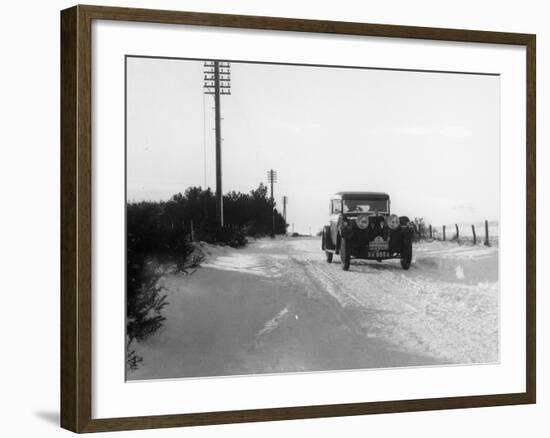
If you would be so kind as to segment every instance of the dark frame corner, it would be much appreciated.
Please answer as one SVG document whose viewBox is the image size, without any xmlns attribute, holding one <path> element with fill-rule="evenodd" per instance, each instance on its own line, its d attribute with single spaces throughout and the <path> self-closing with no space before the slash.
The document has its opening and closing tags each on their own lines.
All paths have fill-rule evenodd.
<svg viewBox="0 0 550 438">
<path fill-rule="evenodd" d="M 156 10 L 136 9 L 78 5 L 61 12 L 61 314 L 61 427 L 76 432 L 90 432 L 294 419 L 478 407 L 536 403 L 536 398 L 536 124 L 536 35 L 526 34 L 341 22 Z M 103 419 L 92 419 L 91 252 L 91 23 L 100 19 L 109 20 L 230 27 L 256 29 L 454 41 L 517 45 L 526 47 L 527 107 L 526 145 L 527 157 L 527 252 L 526 391 L 522 393 L 377 402 L 189 414 Z"/>
</svg>

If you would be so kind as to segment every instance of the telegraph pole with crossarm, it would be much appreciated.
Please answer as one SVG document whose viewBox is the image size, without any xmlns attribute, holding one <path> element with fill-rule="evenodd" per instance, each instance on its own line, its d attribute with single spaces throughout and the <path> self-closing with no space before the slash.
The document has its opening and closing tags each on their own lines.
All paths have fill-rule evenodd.
<svg viewBox="0 0 550 438">
<path fill-rule="evenodd" d="M 276 184 L 277 180 L 277 173 L 275 170 L 271 169 L 267 172 L 267 180 L 270 184 L 271 190 L 271 197 L 270 197 L 272 212 L 272 230 L 271 237 L 275 237 L 275 217 L 274 200 L 273 187 L 275 182 Z"/>
<path fill-rule="evenodd" d="M 223 207 L 222 174 L 222 157 L 221 144 L 222 140 L 221 133 L 221 116 L 220 99 L 221 95 L 231 95 L 230 72 L 230 63 L 221 61 L 206 61 L 204 64 L 204 94 L 214 95 L 215 125 L 216 157 L 216 218 L 220 227 L 224 226 Z"/>
</svg>

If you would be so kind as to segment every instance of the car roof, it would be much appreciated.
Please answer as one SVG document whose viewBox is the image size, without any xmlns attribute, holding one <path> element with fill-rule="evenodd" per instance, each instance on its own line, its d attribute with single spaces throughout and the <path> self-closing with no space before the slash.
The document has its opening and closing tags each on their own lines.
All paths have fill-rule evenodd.
<svg viewBox="0 0 550 438">
<path fill-rule="evenodd" d="M 341 191 L 343 192 L 338 192 L 333 195 L 332 199 L 352 199 L 367 198 L 382 199 L 386 200 L 389 199 L 389 194 L 382 192 L 358 191 Z"/>
</svg>

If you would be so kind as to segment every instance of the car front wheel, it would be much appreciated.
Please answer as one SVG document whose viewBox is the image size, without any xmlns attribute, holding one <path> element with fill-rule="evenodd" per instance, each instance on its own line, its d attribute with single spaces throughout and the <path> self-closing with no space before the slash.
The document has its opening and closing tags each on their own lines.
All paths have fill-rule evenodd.
<svg viewBox="0 0 550 438">
<path fill-rule="evenodd" d="M 402 251 L 401 262 L 401 266 L 404 270 L 408 270 L 410 268 L 412 259 L 412 242 L 408 242 L 410 243 L 405 244 L 403 249 Z"/>
<path fill-rule="evenodd" d="M 350 249 L 348 245 L 347 239 L 343 238 L 341 238 L 340 251 L 340 256 L 342 265 L 342 269 L 345 271 L 349 271 L 351 257 L 350 253 Z"/>
</svg>

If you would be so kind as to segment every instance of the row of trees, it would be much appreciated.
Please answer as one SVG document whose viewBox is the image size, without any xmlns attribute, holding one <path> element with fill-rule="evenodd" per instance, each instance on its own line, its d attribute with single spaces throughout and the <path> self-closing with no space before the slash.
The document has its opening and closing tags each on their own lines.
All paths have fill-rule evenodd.
<svg viewBox="0 0 550 438">
<path fill-rule="evenodd" d="M 199 187 L 189 187 L 184 194 L 179 193 L 171 198 L 165 205 L 166 217 L 174 227 L 181 227 L 188 232 L 192 225 L 200 240 L 224 243 L 222 239 L 217 239 L 213 232 L 219 232 L 219 228 L 216 223 L 216 201 L 215 194 L 209 189 L 203 189 Z M 245 236 L 255 237 L 269 235 L 272 231 L 272 205 L 268 195 L 268 188 L 261 182 L 258 188 L 248 193 L 244 193 L 233 191 L 223 196 L 224 214 L 224 221 L 226 228 L 241 233 Z M 286 234 L 286 223 L 281 214 L 274 207 L 275 227 L 275 234 Z"/>
<path fill-rule="evenodd" d="M 161 328 L 165 320 L 161 310 L 167 305 L 166 296 L 159 281 L 166 273 L 191 273 L 202 263 L 202 255 L 196 252 L 191 237 L 212 243 L 226 244 L 236 247 L 246 245 L 246 237 L 256 237 L 270 234 L 272 229 L 272 204 L 267 195 L 267 187 L 262 184 L 248 194 L 232 192 L 224 196 L 224 214 L 226 226 L 221 229 L 216 223 L 216 201 L 214 193 L 208 188 L 190 187 L 182 194 L 176 194 L 168 202 L 146 202 L 128 203 L 126 217 L 127 235 L 127 366 L 129 370 L 136 369 L 143 358 L 138 355 L 132 347 L 134 343 L 145 340 Z M 286 232 L 286 223 L 279 213 L 275 211 L 275 234 L 282 234 Z"/>
</svg>

